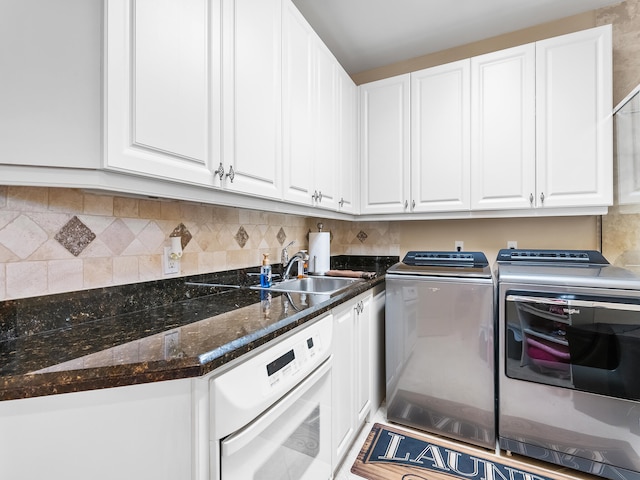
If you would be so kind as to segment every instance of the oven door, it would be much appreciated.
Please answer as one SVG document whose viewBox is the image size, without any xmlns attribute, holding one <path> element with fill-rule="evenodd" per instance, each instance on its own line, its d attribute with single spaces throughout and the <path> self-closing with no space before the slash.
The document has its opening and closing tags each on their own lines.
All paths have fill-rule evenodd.
<svg viewBox="0 0 640 480">
<path fill-rule="evenodd" d="M 331 357 L 294 389 L 255 420 L 240 430 L 221 440 L 221 480 L 251 479 L 262 480 L 283 479 L 287 478 L 305 480 L 327 480 L 331 474 L 331 419 L 330 415 L 331 393 Z"/>
</svg>

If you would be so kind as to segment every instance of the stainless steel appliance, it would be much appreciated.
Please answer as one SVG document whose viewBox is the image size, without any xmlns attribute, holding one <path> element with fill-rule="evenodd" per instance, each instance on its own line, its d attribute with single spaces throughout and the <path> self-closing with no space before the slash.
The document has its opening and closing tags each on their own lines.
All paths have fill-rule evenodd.
<svg viewBox="0 0 640 480">
<path fill-rule="evenodd" d="M 594 251 L 500 250 L 497 259 L 497 279 L 499 340 L 498 386 L 499 393 L 498 424 L 500 448 L 611 479 L 640 480 L 640 278 L 627 270 L 610 265 L 600 253 Z"/>
<path fill-rule="evenodd" d="M 403 261 L 389 268 L 386 277 L 386 385 L 387 417 L 390 421 L 443 435 L 477 445 L 495 448 L 494 329 L 494 288 L 491 270 L 484 254 L 479 252 L 408 252 Z"/>
<path fill-rule="evenodd" d="M 325 480 L 331 477 L 331 358 L 332 316 L 328 315 L 212 380 L 211 384 L 212 402 L 211 448 L 214 467 L 213 478 L 225 480 L 246 479 L 274 479 Z"/>
</svg>

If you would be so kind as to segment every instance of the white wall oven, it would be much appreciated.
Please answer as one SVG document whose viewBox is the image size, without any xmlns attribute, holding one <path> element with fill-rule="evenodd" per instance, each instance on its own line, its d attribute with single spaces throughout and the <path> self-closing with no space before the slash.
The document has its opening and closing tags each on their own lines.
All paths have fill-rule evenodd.
<svg viewBox="0 0 640 480">
<path fill-rule="evenodd" d="M 211 445 L 213 478 L 222 480 L 255 479 L 327 480 L 331 475 L 331 350 L 332 318 L 330 314 L 211 381 L 212 414 Z"/>
<path fill-rule="evenodd" d="M 498 425 L 500 448 L 615 480 L 640 480 L 640 278 L 627 270 L 612 266 L 598 252 L 502 250 L 497 261 L 499 350 L 498 376 L 499 406 Z"/>
</svg>

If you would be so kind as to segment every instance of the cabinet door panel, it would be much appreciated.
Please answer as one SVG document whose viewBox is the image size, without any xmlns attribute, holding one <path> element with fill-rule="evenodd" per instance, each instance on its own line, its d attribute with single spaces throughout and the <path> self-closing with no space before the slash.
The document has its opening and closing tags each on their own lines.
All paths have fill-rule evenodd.
<svg viewBox="0 0 640 480">
<path fill-rule="evenodd" d="M 470 60 L 456 62 L 411 73 L 412 135 L 411 168 L 413 211 L 452 211 L 469 209 L 470 185 Z"/>
<path fill-rule="evenodd" d="M 341 70 L 339 74 L 338 88 L 339 104 L 339 144 L 338 153 L 339 163 L 338 167 L 339 173 L 339 184 L 340 188 L 338 205 L 340 211 L 354 213 L 357 207 L 356 198 L 356 178 L 358 178 L 359 165 L 357 153 L 357 137 L 358 133 L 357 122 L 357 87 L 347 73 Z"/>
<path fill-rule="evenodd" d="M 400 213 L 408 210 L 410 166 L 410 75 L 406 74 L 360 86 L 361 112 L 361 173 L 362 177 L 361 190 L 362 200 L 361 213 Z"/>
<path fill-rule="evenodd" d="M 530 208 L 530 197 L 535 191 L 535 44 L 526 45 L 472 58 L 472 83 L 471 100 L 472 104 L 471 203 L 473 209 Z"/>
<path fill-rule="evenodd" d="M 150 0 L 107 2 L 107 142 L 106 167 L 110 168 L 175 180 L 212 185 L 211 165 L 220 157 L 212 155 L 209 138 L 219 124 L 220 107 L 218 98 L 219 86 L 216 82 L 219 63 L 218 51 L 215 47 L 220 37 L 220 15 L 206 0 L 168 0 L 161 2 Z"/>
<path fill-rule="evenodd" d="M 313 66 L 314 32 L 292 3 L 286 1 L 283 5 L 284 10 L 283 17 L 283 90 L 284 142 L 283 159 L 284 199 L 307 204 L 312 204 L 312 189 L 313 145 L 313 83 L 314 73 Z"/>
<path fill-rule="evenodd" d="M 612 171 L 611 26 L 605 26 L 537 42 L 536 47 L 536 109 L 538 206 L 549 207 L 608 205 L 612 204 Z"/>
<path fill-rule="evenodd" d="M 224 85 L 224 121 L 222 126 L 224 134 L 224 165 L 233 167 L 234 177 L 232 182 L 228 176 L 223 180 L 225 188 L 245 193 L 276 198 L 281 198 L 281 4 L 279 0 L 225 0 L 225 45 L 223 65 Z"/>
</svg>

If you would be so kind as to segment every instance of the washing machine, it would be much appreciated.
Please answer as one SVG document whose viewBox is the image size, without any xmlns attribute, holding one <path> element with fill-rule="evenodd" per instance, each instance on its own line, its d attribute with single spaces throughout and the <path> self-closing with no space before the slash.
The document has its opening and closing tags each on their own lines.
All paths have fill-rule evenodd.
<svg viewBox="0 0 640 480">
<path fill-rule="evenodd" d="M 640 277 L 629 270 L 611 265 L 597 250 L 505 250 L 498 252 L 496 266 L 498 327 L 498 392 L 498 436 L 501 449 L 615 480 L 640 480 L 640 382 L 638 375 L 640 364 Z"/>
<path fill-rule="evenodd" d="M 494 331 L 494 285 L 492 271 L 483 252 L 411 251 L 398 263 L 387 270 L 386 277 L 385 334 L 387 419 L 392 422 L 422 430 L 483 447 L 496 448 L 494 370 L 495 360 Z"/>
</svg>

